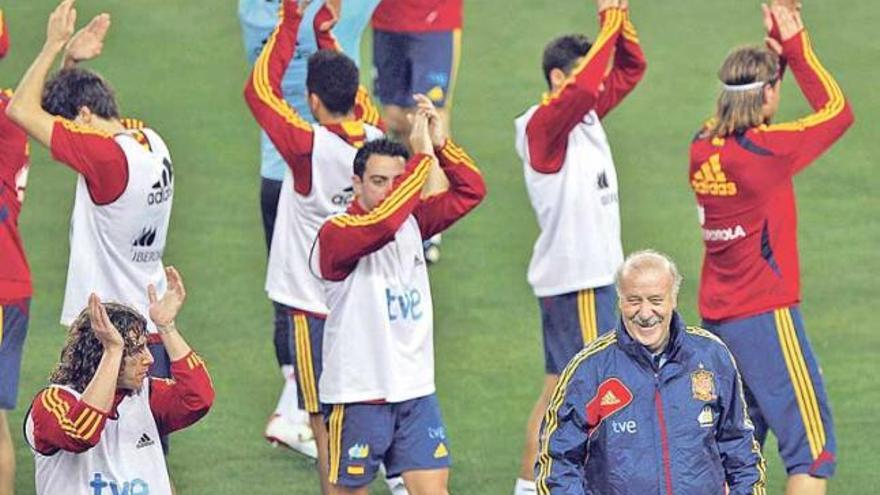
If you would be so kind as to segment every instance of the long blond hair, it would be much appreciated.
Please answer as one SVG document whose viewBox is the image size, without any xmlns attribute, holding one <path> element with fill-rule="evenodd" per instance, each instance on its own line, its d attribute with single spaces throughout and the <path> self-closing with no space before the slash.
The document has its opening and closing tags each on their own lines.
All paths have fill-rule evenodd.
<svg viewBox="0 0 880 495">
<path fill-rule="evenodd" d="M 764 123 L 765 119 L 762 110 L 764 103 L 764 85 L 755 89 L 743 90 L 722 89 L 717 101 L 716 113 L 709 130 L 712 137 L 724 137 L 743 132 Z M 728 55 L 718 73 L 719 80 L 726 85 L 743 85 L 758 82 L 764 82 L 771 85 L 778 81 L 780 63 L 778 55 L 765 47 L 755 46 L 745 46 L 736 49 Z"/>
</svg>

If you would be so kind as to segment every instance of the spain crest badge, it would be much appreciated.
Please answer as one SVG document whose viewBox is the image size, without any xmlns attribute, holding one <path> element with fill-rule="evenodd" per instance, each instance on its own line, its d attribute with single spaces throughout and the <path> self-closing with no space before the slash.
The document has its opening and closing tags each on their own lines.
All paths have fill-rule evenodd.
<svg viewBox="0 0 880 495">
<path fill-rule="evenodd" d="M 712 372 L 703 368 L 702 363 L 699 369 L 691 374 L 692 389 L 693 397 L 698 400 L 706 402 L 712 401 L 716 399 L 714 376 Z"/>
</svg>

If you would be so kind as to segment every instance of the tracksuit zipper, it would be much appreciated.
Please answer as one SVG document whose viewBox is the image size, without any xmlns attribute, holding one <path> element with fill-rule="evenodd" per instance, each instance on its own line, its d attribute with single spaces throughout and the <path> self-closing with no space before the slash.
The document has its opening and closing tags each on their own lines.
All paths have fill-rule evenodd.
<svg viewBox="0 0 880 495">
<path fill-rule="evenodd" d="M 657 416 L 661 439 L 662 460 L 664 477 L 665 481 L 666 495 L 673 495 L 673 491 L 671 471 L 671 463 L 667 432 L 662 399 L 659 388 L 659 382 L 658 373 L 655 373 L 655 408 Z"/>
</svg>

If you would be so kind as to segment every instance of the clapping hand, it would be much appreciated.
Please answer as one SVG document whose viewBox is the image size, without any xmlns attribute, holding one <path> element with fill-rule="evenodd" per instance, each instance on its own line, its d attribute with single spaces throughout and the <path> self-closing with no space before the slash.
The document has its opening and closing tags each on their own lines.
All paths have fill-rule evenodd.
<svg viewBox="0 0 880 495">
<path fill-rule="evenodd" d="M 433 103 L 428 97 L 423 94 L 416 94 L 412 96 L 416 103 L 416 112 L 424 114 L 427 119 L 428 125 L 428 129 L 432 144 L 434 148 L 441 148 L 446 142 L 447 136 L 444 124 L 440 115 Z"/>
<path fill-rule="evenodd" d="M 161 299 L 157 297 L 155 286 L 151 283 L 148 287 L 148 296 L 150 304 L 149 309 L 149 315 L 151 319 L 156 325 L 161 333 L 174 330 L 174 321 L 186 297 L 186 291 L 179 273 L 173 266 L 167 266 L 165 270 L 167 281 L 167 288 Z"/>
<path fill-rule="evenodd" d="M 110 320 L 108 315 L 99 297 L 94 293 L 89 295 L 88 305 L 88 309 L 91 328 L 96 337 L 102 345 L 105 351 L 110 350 L 122 350 L 124 346 L 124 341 L 120 333 Z"/>
<path fill-rule="evenodd" d="M 111 22 L 109 14 L 104 13 L 95 17 L 83 28 L 76 32 L 67 44 L 65 56 L 65 66 L 86 60 L 90 60 L 100 55 L 103 47 L 103 43 L 110 26 Z"/>
<path fill-rule="evenodd" d="M 63 0 L 50 15 L 47 26 L 46 44 L 59 50 L 64 46 L 74 33 L 76 18 L 76 10 L 74 7 L 74 0 Z"/>
</svg>

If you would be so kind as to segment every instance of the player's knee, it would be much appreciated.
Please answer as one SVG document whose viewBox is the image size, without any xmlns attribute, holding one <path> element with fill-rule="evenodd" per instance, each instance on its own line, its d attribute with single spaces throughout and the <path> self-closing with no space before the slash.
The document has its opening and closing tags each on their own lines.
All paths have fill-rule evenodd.
<svg viewBox="0 0 880 495">
<path fill-rule="evenodd" d="M 384 118 L 387 126 L 391 132 L 400 136 L 404 136 L 408 135 L 410 127 L 409 122 L 407 117 L 408 113 L 407 109 L 396 105 L 389 105 L 384 108 Z"/>
</svg>

